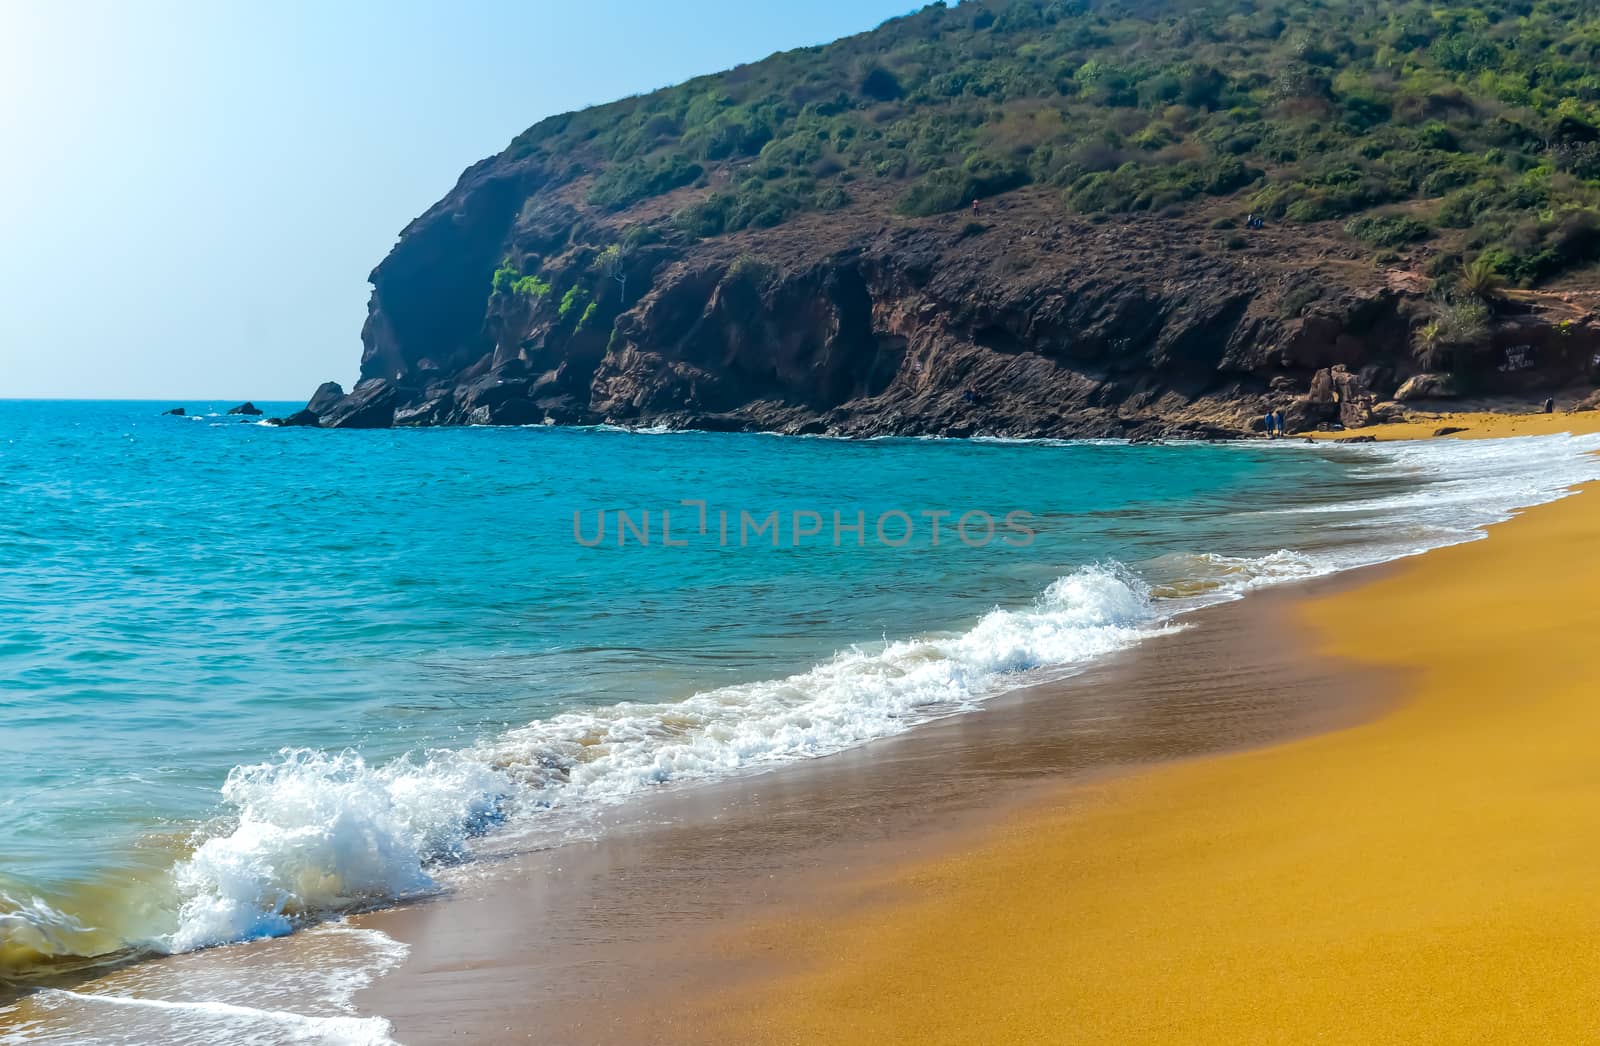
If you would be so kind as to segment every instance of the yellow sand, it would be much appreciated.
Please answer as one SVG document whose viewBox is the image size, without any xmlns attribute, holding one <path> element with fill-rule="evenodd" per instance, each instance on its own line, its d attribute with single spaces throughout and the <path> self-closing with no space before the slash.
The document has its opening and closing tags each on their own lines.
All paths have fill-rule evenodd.
<svg viewBox="0 0 1600 1046">
<path fill-rule="evenodd" d="M 718 1041 L 909 1043 L 1600 1043 L 1600 490 L 1590 490 L 1495 528 L 1488 540 L 1434 552 L 1358 589 L 1306 605 L 1307 632 L 1330 654 L 1407 670 L 1404 702 L 1372 724 L 1258 751 L 1179 764 L 1063 794 L 1052 805 L 1005 824 L 976 849 L 863 886 L 891 891 L 848 919 L 801 919 L 757 932 L 754 949 L 802 961 L 800 970 L 716 1001 L 697 1029 Z M 1596 429 L 1600 417 L 1558 417 L 1517 422 L 1518 429 Z M 1479 430 L 1512 423 L 1475 418 Z"/>
<path fill-rule="evenodd" d="M 1463 432 L 1455 434 L 1455 438 L 1498 438 L 1512 436 L 1545 435 L 1564 432 L 1581 433 L 1600 431 L 1600 412 L 1567 413 L 1534 413 L 1518 414 L 1496 413 L 1448 412 L 1444 413 L 1418 413 L 1411 416 L 1415 419 L 1401 424 L 1378 425 L 1340 432 L 1308 434 L 1311 439 L 1334 440 L 1372 435 L 1381 441 L 1423 439 L 1446 427 L 1464 428 Z"/>
</svg>

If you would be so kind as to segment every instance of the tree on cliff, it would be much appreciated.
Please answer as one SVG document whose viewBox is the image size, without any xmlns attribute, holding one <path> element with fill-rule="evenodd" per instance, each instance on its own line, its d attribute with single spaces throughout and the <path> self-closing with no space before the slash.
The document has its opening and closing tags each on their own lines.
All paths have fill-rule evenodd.
<svg viewBox="0 0 1600 1046">
<path fill-rule="evenodd" d="M 619 287 L 619 308 L 627 308 L 627 296 L 626 292 L 628 276 L 627 268 L 632 254 L 631 248 L 621 244 L 611 244 L 599 253 L 596 259 L 596 267 L 603 275 L 617 283 Z"/>
</svg>

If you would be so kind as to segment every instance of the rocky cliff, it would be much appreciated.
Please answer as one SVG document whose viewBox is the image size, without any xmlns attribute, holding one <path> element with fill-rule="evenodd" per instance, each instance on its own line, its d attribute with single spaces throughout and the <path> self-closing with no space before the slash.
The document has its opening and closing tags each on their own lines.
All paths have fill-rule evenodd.
<svg viewBox="0 0 1600 1046">
<path fill-rule="evenodd" d="M 1276 176 L 1248 171 L 1256 183 L 1214 182 L 1181 205 L 1084 214 L 1085 181 L 1070 192 L 990 172 L 983 155 L 965 165 L 960 196 L 919 216 L 932 174 L 906 189 L 906 179 L 857 177 L 838 160 L 880 124 L 936 105 L 888 94 L 879 58 L 860 82 L 868 97 L 775 108 L 759 141 L 694 136 L 695 105 L 717 98 L 708 127 L 726 133 L 735 114 L 768 112 L 736 94 L 779 58 L 791 64 L 761 74 L 778 87 L 842 47 L 859 63 L 872 41 L 913 32 L 964 41 L 1001 30 L 1006 12 L 1065 9 L 1014 2 L 986 23 L 983 4 L 934 10 L 827 49 L 785 56 L 680 90 L 541 123 L 500 155 L 471 166 L 445 198 L 410 224 L 374 273 L 359 383 L 348 392 L 328 384 L 288 423 L 336 428 L 469 424 L 618 424 L 813 433 L 1056 436 L 1223 436 L 1250 432 L 1267 409 L 1285 410 L 1291 431 L 1341 424 L 1350 427 L 1400 416 L 1396 400 L 1471 392 L 1535 394 L 1590 380 L 1600 348 L 1598 300 L 1574 277 L 1563 292 L 1481 290 L 1489 307 L 1471 332 L 1437 324 L 1447 344 L 1418 356 L 1419 333 L 1445 301 L 1435 277 L 1462 264 L 1465 233 L 1428 232 L 1401 207 L 1361 221 L 1242 220 Z M 805 168 L 806 205 L 703 223 L 795 174 L 779 145 L 810 133 L 834 150 Z M 591 145 L 634 127 L 657 136 L 652 159 L 606 164 Z M 1085 65 L 1050 105 L 1112 115 L 1136 102 L 1093 98 L 1080 83 Z M 1213 72 L 1240 99 L 1275 97 L 1245 76 Z M 1082 34 L 1097 5 L 1080 5 L 1049 25 Z M 976 134 L 1015 115 L 998 108 L 966 118 Z M 1376 253 L 1371 230 L 1406 241 Z M 1012 152 L 1029 162 L 1044 147 L 1022 145 Z"/>
<path fill-rule="evenodd" d="M 325 388 L 298 420 L 333 427 L 459 424 L 617 424 L 813 433 L 1071 436 L 1227 435 L 1248 432 L 1267 409 L 1287 410 L 1292 431 L 1397 416 L 1382 405 L 1421 371 L 1411 347 L 1427 281 L 1407 272 L 1377 270 L 1337 242 L 1302 227 L 1220 232 L 1181 218 L 1122 218 L 1096 223 L 1066 216 L 1029 190 L 991 201 L 977 214 L 886 220 L 870 208 L 796 219 L 780 228 L 688 243 L 646 242 L 620 247 L 625 226 L 586 221 L 559 198 L 519 214 L 524 191 L 537 195 L 538 172 L 490 164 L 471 170 L 451 196 L 411 225 L 375 273 L 359 383 L 347 396 Z M 1477 376 L 1481 388 L 1530 393 L 1583 379 L 1600 347 L 1600 328 L 1583 294 L 1505 302 Z M 488 291 L 501 269 L 540 274 L 533 289 Z M 1461 379 L 1410 382 L 1420 395 L 1450 395 Z M 1521 350 L 1522 369 L 1503 371 L 1507 352 Z"/>
</svg>

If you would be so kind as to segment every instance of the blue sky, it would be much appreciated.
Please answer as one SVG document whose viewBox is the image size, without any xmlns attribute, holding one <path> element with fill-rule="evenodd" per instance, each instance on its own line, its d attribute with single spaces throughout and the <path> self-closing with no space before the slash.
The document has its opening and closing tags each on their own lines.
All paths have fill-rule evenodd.
<svg viewBox="0 0 1600 1046">
<path fill-rule="evenodd" d="M 912 0 L 822 0 L 777 4 L 713 0 L 548 2 L 241 2 L 0 0 L 0 397 L 303 399 L 326 378 L 350 382 L 357 368 L 369 273 L 406 223 L 447 191 L 461 170 L 541 118 L 866 29 L 918 5 Z"/>
</svg>

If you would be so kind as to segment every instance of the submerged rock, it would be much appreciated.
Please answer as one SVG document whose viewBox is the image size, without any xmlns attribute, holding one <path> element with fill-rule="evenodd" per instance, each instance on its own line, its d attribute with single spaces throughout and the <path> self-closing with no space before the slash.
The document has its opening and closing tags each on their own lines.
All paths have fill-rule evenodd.
<svg viewBox="0 0 1600 1046">
<path fill-rule="evenodd" d="M 263 415 L 265 412 L 258 408 L 251 401 L 247 401 L 226 411 L 226 415 L 257 417 Z"/>
</svg>

